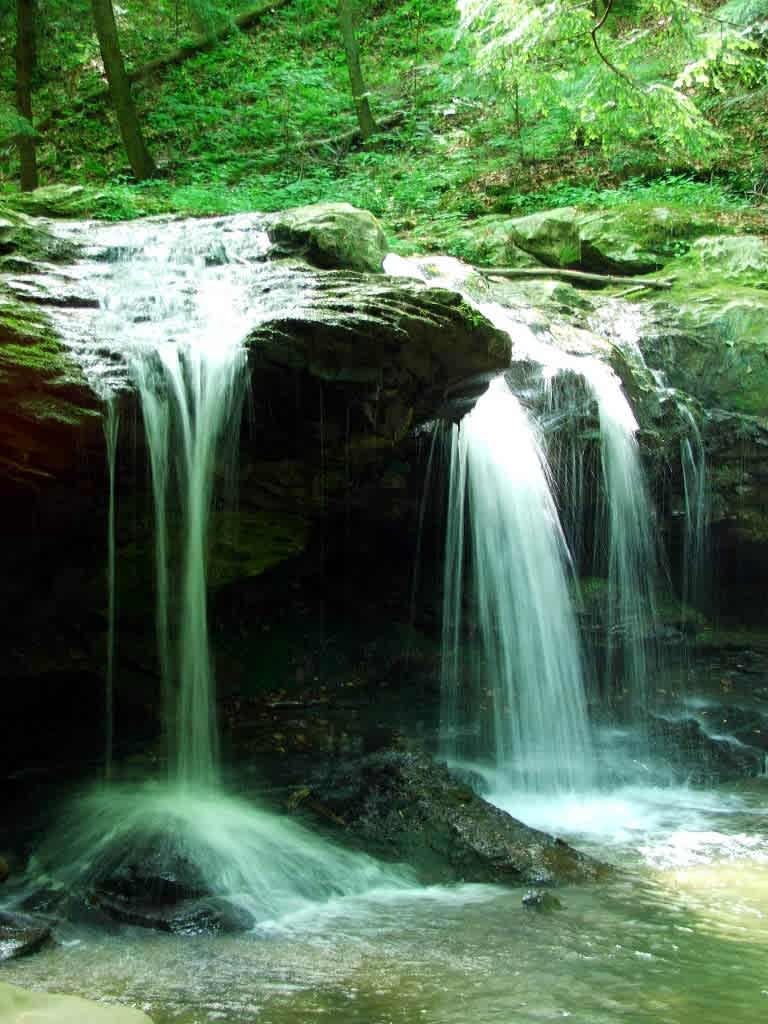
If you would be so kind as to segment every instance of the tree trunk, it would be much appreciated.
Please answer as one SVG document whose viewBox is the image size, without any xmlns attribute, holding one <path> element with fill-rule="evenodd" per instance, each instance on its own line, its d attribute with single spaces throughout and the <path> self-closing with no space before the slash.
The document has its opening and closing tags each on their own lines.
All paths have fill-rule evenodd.
<svg viewBox="0 0 768 1024">
<path fill-rule="evenodd" d="M 32 125 L 32 80 L 36 63 L 36 39 L 35 28 L 36 0 L 17 0 L 16 7 L 17 17 L 16 56 L 16 104 L 18 113 Z M 21 135 L 18 141 L 20 165 L 20 186 L 23 191 L 31 191 L 38 187 L 38 178 L 36 154 L 36 144 L 34 135 Z"/>
<path fill-rule="evenodd" d="M 156 168 L 145 143 L 136 112 L 120 48 L 117 27 L 111 0 L 90 0 L 98 39 L 106 74 L 122 137 L 132 172 L 138 181 L 156 176 Z"/>
<path fill-rule="evenodd" d="M 371 111 L 360 65 L 359 52 L 354 30 L 352 0 L 338 0 L 337 8 L 349 73 L 354 103 L 357 115 L 361 136 L 364 141 L 376 132 L 377 127 Z"/>
</svg>

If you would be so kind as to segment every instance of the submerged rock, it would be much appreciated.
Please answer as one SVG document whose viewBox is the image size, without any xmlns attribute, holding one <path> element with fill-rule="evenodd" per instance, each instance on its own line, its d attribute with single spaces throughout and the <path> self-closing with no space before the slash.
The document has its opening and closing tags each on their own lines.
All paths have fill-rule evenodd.
<svg viewBox="0 0 768 1024">
<path fill-rule="evenodd" d="M 11 959 L 33 953 L 40 949 L 43 945 L 51 939 L 51 930 L 48 924 L 31 915 L 8 911 L 0 911 L 0 961 Z"/>
<path fill-rule="evenodd" d="M 551 892 L 539 890 L 529 890 L 522 898 L 522 903 L 524 907 L 541 912 L 549 912 L 562 909 L 562 904 L 558 897 Z"/>
<path fill-rule="evenodd" d="M 529 827 L 478 796 L 470 787 L 456 780 L 443 765 L 435 762 L 422 752 L 387 750 L 333 767 L 324 778 L 300 796 L 299 805 L 321 823 L 343 830 L 350 838 L 371 854 L 390 861 L 401 861 L 413 866 L 424 884 L 454 881 L 545 885 L 592 880 L 608 875 L 610 868 L 573 849 L 563 841 Z"/>
<path fill-rule="evenodd" d="M 77 997 L 30 991 L 0 982 L 0 1020 L 12 1024 L 23 1021 L 34 1021 L 40 1024 L 152 1024 L 151 1019 L 142 1012 L 129 1007 L 104 1005 Z"/>
<path fill-rule="evenodd" d="M 346 269 L 381 273 L 384 259 L 388 252 L 388 245 L 381 225 L 372 214 L 346 203 L 320 203 L 284 211 L 273 219 L 268 229 L 269 238 L 277 250 L 286 254 L 304 256 L 310 263 L 322 268 Z"/>
</svg>

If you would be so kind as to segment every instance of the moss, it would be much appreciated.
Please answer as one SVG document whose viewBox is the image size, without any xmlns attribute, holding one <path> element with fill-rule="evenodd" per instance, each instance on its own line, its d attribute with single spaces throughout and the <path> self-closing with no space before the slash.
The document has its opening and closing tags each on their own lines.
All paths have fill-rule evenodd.
<svg viewBox="0 0 768 1024">
<path fill-rule="evenodd" d="M 235 516 L 224 514 L 218 515 L 213 534 L 217 538 L 211 550 L 210 578 L 213 585 L 221 585 L 244 578 L 258 576 L 269 568 L 303 551 L 308 537 L 308 524 L 302 516 L 259 509 L 240 508 Z"/>
</svg>

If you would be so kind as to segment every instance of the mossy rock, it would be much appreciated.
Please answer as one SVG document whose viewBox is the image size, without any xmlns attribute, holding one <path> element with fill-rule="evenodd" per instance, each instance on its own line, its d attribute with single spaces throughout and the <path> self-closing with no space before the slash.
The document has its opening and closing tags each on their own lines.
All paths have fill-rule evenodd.
<svg viewBox="0 0 768 1024">
<path fill-rule="evenodd" d="M 0 269 L 14 269 L 14 261 L 37 262 L 55 262 L 70 261 L 75 257 L 76 249 L 73 245 L 55 236 L 35 219 L 8 207 L 4 202 L 0 207 Z"/>
<path fill-rule="evenodd" d="M 580 269 L 601 273 L 624 274 L 646 273 L 660 268 L 689 249 L 694 240 L 704 235 L 713 233 L 714 224 L 712 218 L 699 212 L 681 208 L 638 203 L 632 203 L 619 207 L 596 211 L 582 211 L 575 207 L 565 207 L 534 214 L 510 222 L 510 235 L 515 244 L 547 265 L 559 268 Z"/>
<path fill-rule="evenodd" d="M 669 385 L 695 396 L 706 408 L 718 408 L 759 417 L 768 422 L 768 291 L 734 286 L 724 282 L 695 290 L 678 287 L 671 301 L 666 299 L 654 305 L 657 321 L 655 328 L 645 340 L 644 348 L 650 363 L 664 370 Z"/>
<path fill-rule="evenodd" d="M 108 191 L 79 185 L 55 184 L 37 188 L 33 191 L 10 195 L 3 201 L 14 210 L 35 217 L 43 217 L 55 219 L 79 219 L 95 217 L 113 217 L 119 210 L 119 200 Z"/>
<path fill-rule="evenodd" d="M 417 251 L 445 253 L 474 265 L 528 268 L 539 266 L 539 261 L 514 243 L 511 236 L 511 226 L 513 222 L 509 217 L 485 216 L 471 221 L 463 220 L 444 223 L 438 220 L 433 226 L 419 230 Z"/>
<path fill-rule="evenodd" d="M 347 269 L 365 272 L 382 273 L 383 261 L 389 250 L 383 230 L 374 216 L 367 211 L 358 209 L 346 203 L 319 203 L 285 211 L 275 217 L 268 228 L 269 238 L 278 251 L 291 255 L 301 255 L 314 265 L 326 269 Z"/>
</svg>

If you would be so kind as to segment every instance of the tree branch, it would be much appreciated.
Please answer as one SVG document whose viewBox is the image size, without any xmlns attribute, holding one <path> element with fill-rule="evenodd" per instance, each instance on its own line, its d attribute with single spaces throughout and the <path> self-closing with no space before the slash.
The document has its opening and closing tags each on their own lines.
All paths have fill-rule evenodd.
<svg viewBox="0 0 768 1024">
<path fill-rule="evenodd" d="M 611 71 L 634 89 L 639 88 L 636 83 L 617 67 L 611 61 L 604 53 L 601 49 L 597 39 L 597 33 L 604 25 L 612 9 L 613 4 L 613 0 L 606 0 L 606 4 L 605 9 L 601 17 L 594 26 L 590 32 L 594 48 L 600 59 Z"/>
</svg>

